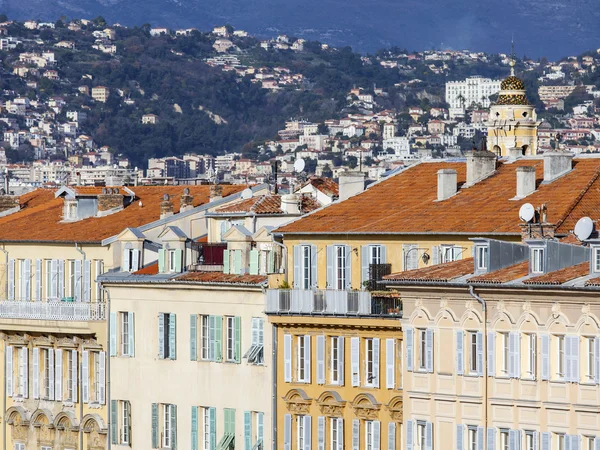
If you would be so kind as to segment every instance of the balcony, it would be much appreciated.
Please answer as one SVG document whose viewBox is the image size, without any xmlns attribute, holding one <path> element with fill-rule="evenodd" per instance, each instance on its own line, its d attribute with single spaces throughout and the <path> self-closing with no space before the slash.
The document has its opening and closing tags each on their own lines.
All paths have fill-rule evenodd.
<svg viewBox="0 0 600 450">
<path fill-rule="evenodd" d="M 44 320 L 67 321 L 101 321 L 106 319 L 106 303 L 88 303 L 65 301 L 63 301 L 0 301 L 0 318 L 7 319 L 23 319 Z"/>
<path fill-rule="evenodd" d="M 370 292 L 364 291 L 342 290 L 312 290 L 290 289 L 271 289 L 267 291 L 265 313 L 270 314 L 321 315 L 358 316 L 401 317 L 402 310 L 400 298 L 382 297 L 373 297 Z"/>
</svg>

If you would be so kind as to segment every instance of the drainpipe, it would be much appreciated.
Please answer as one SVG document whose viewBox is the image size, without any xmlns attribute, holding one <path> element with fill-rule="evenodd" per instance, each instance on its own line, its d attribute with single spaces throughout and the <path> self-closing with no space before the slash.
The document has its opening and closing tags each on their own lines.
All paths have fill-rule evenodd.
<svg viewBox="0 0 600 450">
<path fill-rule="evenodd" d="M 287 250 L 286 246 L 281 243 L 277 242 L 273 237 L 272 243 L 282 248 L 283 250 L 283 255 L 282 259 L 284 266 L 284 280 L 287 284 L 288 279 L 287 262 Z"/>
<path fill-rule="evenodd" d="M 7 450 L 7 441 L 6 428 L 7 430 L 5 416 L 3 421 L 2 419 L 3 439 L 3 450 Z M 3 401 L 2 412 L 3 410 L 3 415 L 6 413 L 7 395 L 6 396 L 7 390 L 6 377 L 4 377 L 4 393 L 2 401 Z M 4 355 L 6 355 L 6 351 L 7 345 L 6 339 L 3 339 L 4 347 Z M 4 374 L 6 374 L 6 356 L 3 359 Z"/>
<path fill-rule="evenodd" d="M 278 331 L 276 325 L 273 325 L 272 330 L 273 335 L 272 338 L 272 363 L 271 361 L 272 369 L 273 384 L 272 389 L 272 435 L 272 450 L 277 450 L 277 380 L 277 345 L 278 341 L 277 336 Z"/>
<path fill-rule="evenodd" d="M 106 297 L 106 351 L 107 360 L 106 363 L 106 407 L 107 415 L 106 413 L 107 421 L 107 449 L 112 449 L 111 422 L 111 380 L 111 372 L 110 368 L 111 364 L 110 347 L 110 293 L 101 282 L 101 289 L 104 293 Z"/>
<path fill-rule="evenodd" d="M 5 254 L 5 265 L 6 271 L 8 271 L 8 267 L 9 259 L 8 251 L 6 250 L 2 247 L 0 250 L 1 251 Z M 4 298 L 7 299 L 8 299 L 8 291 L 9 287 L 8 286 L 8 281 L 6 284 L 4 295 L 5 295 Z"/>
<path fill-rule="evenodd" d="M 82 248 L 79 244 L 75 243 L 75 247 L 78 252 L 82 254 L 84 260 L 86 259 L 86 255 Z"/>
<path fill-rule="evenodd" d="M 79 448 L 81 449 L 85 448 L 83 446 L 83 384 L 79 382 L 79 392 L 78 397 L 80 410 L 79 431 Z M 82 357 L 78 358 L 79 364 L 79 374 L 83 374 Z M 81 352 L 80 354 L 83 355 L 84 346 L 82 341 L 80 346 Z"/>
<path fill-rule="evenodd" d="M 483 315 L 483 367 L 484 389 L 484 450 L 487 450 L 487 440 L 486 436 L 488 427 L 488 370 L 487 328 L 487 306 L 485 300 L 475 293 L 474 288 L 471 284 L 469 287 L 469 294 L 481 304 Z"/>
</svg>

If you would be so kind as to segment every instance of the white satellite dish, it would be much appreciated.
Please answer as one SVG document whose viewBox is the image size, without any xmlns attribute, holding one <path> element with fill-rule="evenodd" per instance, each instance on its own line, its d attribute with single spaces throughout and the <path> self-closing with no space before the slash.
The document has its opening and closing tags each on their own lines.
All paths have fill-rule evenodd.
<svg viewBox="0 0 600 450">
<path fill-rule="evenodd" d="M 306 165 L 304 159 L 297 159 L 294 163 L 294 171 L 299 173 L 303 171 Z"/>
<path fill-rule="evenodd" d="M 241 194 L 241 199 L 247 199 L 252 198 L 253 194 L 253 191 L 249 188 L 247 188 L 243 190 Z"/>
<path fill-rule="evenodd" d="M 580 241 L 583 241 L 589 238 L 594 230 L 594 224 L 591 218 L 587 217 L 582 217 L 577 223 L 574 230 L 575 234 Z"/>
<path fill-rule="evenodd" d="M 522 205 L 519 211 L 519 216 L 521 220 L 525 222 L 529 222 L 533 219 L 535 215 L 535 211 L 534 206 L 529 203 L 527 203 Z"/>
</svg>

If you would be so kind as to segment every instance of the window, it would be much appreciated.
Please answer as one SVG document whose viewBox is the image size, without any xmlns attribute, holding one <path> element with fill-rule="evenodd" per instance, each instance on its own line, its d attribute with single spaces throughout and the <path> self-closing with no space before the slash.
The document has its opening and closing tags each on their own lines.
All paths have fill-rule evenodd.
<svg viewBox="0 0 600 450">
<path fill-rule="evenodd" d="M 251 346 L 244 356 L 250 364 L 254 364 L 261 365 L 264 363 L 264 318 L 252 318 L 252 339 Z"/>
<path fill-rule="evenodd" d="M 235 332 L 235 317 L 226 317 L 226 361 L 231 362 L 235 362 L 235 343 L 236 339 Z"/>
<path fill-rule="evenodd" d="M 17 355 L 18 359 L 18 363 L 17 394 L 22 397 L 26 397 L 28 393 L 27 394 L 28 372 L 28 347 L 18 347 Z"/>
<path fill-rule="evenodd" d="M 175 261 L 176 257 L 175 256 L 176 251 L 177 250 L 171 249 L 167 251 L 168 259 L 168 267 L 169 272 L 176 272 L 176 266 Z"/>
<path fill-rule="evenodd" d="M 594 247 L 593 250 L 593 271 L 596 272 L 600 272 L 600 247 Z"/>
<path fill-rule="evenodd" d="M 50 399 L 51 395 L 50 394 L 50 373 L 55 370 L 52 364 L 51 366 L 51 358 L 50 353 L 53 352 L 53 349 L 43 348 L 41 351 L 41 358 L 42 366 L 41 370 L 42 376 L 41 397 L 44 399 Z"/>
<path fill-rule="evenodd" d="M 338 289 L 342 290 L 346 288 L 346 282 L 348 274 L 346 272 L 347 259 L 346 250 L 346 246 L 334 246 L 335 264 L 335 280 L 334 289 Z"/>
<path fill-rule="evenodd" d="M 427 347 L 426 329 L 418 329 L 417 332 L 419 349 L 418 356 L 419 359 L 418 364 L 419 369 L 426 370 L 427 366 L 426 362 L 427 358 L 426 351 Z"/>
<path fill-rule="evenodd" d="M 544 273 L 544 248 L 532 248 L 532 273 Z"/>
<path fill-rule="evenodd" d="M 555 433 L 555 436 L 557 444 L 557 450 L 565 450 L 565 434 L 559 433 Z"/>
<path fill-rule="evenodd" d="M 555 336 L 556 342 L 556 360 L 557 362 L 555 375 L 560 378 L 563 378 L 565 375 L 565 336 L 561 335 L 557 335 L 559 336 Z"/>
<path fill-rule="evenodd" d="M 68 260 L 69 278 L 69 292 L 70 296 L 74 298 L 79 296 L 75 294 L 76 292 L 76 274 L 75 265 L 76 265 L 75 261 L 71 260 L 69 262 Z"/>
<path fill-rule="evenodd" d="M 103 363 L 102 359 L 104 356 L 104 352 L 90 352 L 90 354 L 93 370 L 93 391 L 95 403 L 96 402 L 100 403 L 103 396 L 103 392 L 104 388 L 103 381 L 101 374 L 101 370 Z"/>
<path fill-rule="evenodd" d="M 300 449 L 304 449 L 305 441 L 304 443 L 305 435 L 305 422 L 306 416 L 298 416 L 297 419 L 297 438 L 298 444 L 297 448 Z"/>
<path fill-rule="evenodd" d="M 525 431 L 525 449 L 523 450 L 537 450 L 535 447 L 535 439 L 534 437 L 536 432 L 534 431 Z"/>
<path fill-rule="evenodd" d="M 477 355 L 477 347 L 478 341 L 477 336 L 477 332 L 468 332 L 469 346 L 469 368 L 470 374 L 478 374 Z"/>
<path fill-rule="evenodd" d="M 595 450 L 595 436 L 584 436 L 584 443 L 583 450 Z"/>
<path fill-rule="evenodd" d="M 419 450 L 425 450 L 426 448 L 426 423 L 424 422 L 417 422 L 416 445 L 417 445 Z"/>
<path fill-rule="evenodd" d="M 52 292 L 53 283 L 52 264 L 52 260 L 47 260 L 45 261 L 46 277 L 46 297 L 47 299 L 51 299 L 53 297 Z"/>
<path fill-rule="evenodd" d="M 509 344 L 509 333 L 503 332 L 499 334 L 501 338 L 500 341 L 502 358 L 501 365 L 501 372 L 506 375 L 508 374 L 509 368 L 510 355 Z"/>
<path fill-rule="evenodd" d="M 207 361 L 222 362 L 222 356 L 223 320 L 223 316 L 201 315 L 200 318 L 201 360 Z"/>
<path fill-rule="evenodd" d="M 129 248 L 125 248 L 123 255 L 123 271 L 130 272 L 134 272 L 139 269 L 140 255 L 140 250 L 136 249 Z"/>
<path fill-rule="evenodd" d="M 176 318 L 175 314 L 165 313 L 159 313 L 159 328 L 158 332 L 159 334 L 158 338 L 159 348 L 159 359 L 176 359 Z"/>
<path fill-rule="evenodd" d="M 163 419 L 162 448 L 172 448 L 172 433 L 173 409 L 173 405 L 167 404 L 163 404 Z"/>
<path fill-rule="evenodd" d="M 468 439 L 467 443 L 468 447 L 468 450 L 477 450 L 477 427 L 469 426 L 468 429 Z"/>
<path fill-rule="evenodd" d="M 211 359 L 209 355 L 210 354 L 209 337 L 209 331 L 210 327 L 209 322 L 209 315 L 200 315 L 201 323 L 201 360 L 209 360 Z"/>
<path fill-rule="evenodd" d="M 310 382 L 310 336 L 297 336 L 297 382 Z"/>
<path fill-rule="evenodd" d="M 462 259 L 462 254 L 463 250 L 462 247 L 456 246 L 444 245 L 440 247 L 441 253 L 441 263 L 445 263 L 455 261 Z"/>
<path fill-rule="evenodd" d="M 509 450 L 509 430 L 505 429 L 501 429 L 500 432 L 500 449 L 498 450 Z"/>
<path fill-rule="evenodd" d="M 343 441 L 343 430 L 342 419 L 336 418 L 330 418 L 330 450 L 339 450 L 340 446 Z"/>
<path fill-rule="evenodd" d="M 311 246 L 307 245 L 301 245 L 301 259 L 300 263 L 301 271 L 301 279 L 299 285 L 301 289 L 310 289 L 312 284 L 311 273 L 311 267 L 312 263 L 311 258 Z"/>
<path fill-rule="evenodd" d="M 73 390 L 77 388 L 77 379 L 72 376 L 77 369 L 77 353 L 74 351 L 66 351 L 66 360 L 67 375 L 66 394 L 66 398 L 70 401 L 76 401 L 72 396 Z"/>
<path fill-rule="evenodd" d="M 585 352 L 586 368 L 586 376 L 589 381 L 594 381 L 596 377 L 596 373 L 595 356 L 596 355 L 595 348 L 595 338 L 591 337 L 584 337 Z"/>
<path fill-rule="evenodd" d="M 375 438 L 374 421 L 365 421 L 365 446 L 366 450 L 372 450 L 379 447 L 375 447 Z"/>
<path fill-rule="evenodd" d="M 121 326 L 121 354 L 125 356 L 130 355 L 129 340 L 130 338 L 131 326 L 129 322 L 130 316 L 129 312 L 120 312 Z"/>
<path fill-rule="evenodd" d="M 210 408 L 202 408 L 202 426 L 201 430 L 202 436 L 202 450 L 210 450 L 211 423 L 210 418 Z"/>
<path fill-rule="evenodd" d="M 380 245 L 372 245 L 370 246 L 369 247 L 369 264 L 381 264 L 382 260 L 382 249 Z"/>
<path fill-rule="evenodd" d="M 127 445 L 130 443 L 131 428 L 131 419 L 130 414 L 131 410 L 130 401 L 120 401 L 121 406 L 120 410 L 121 416 L 121 423 L 120 421 L 121 429 L 121 435 L 120 443 Z"/>
<path fill-rule="evenodd" d="M 343 338 L 338 336 L 333 336 L 330 338 L 331 346 L 331 357 L 330 368 L 331 366 L 330 375 L 330 380 L 331 384 L 341 384 L 343 377 L 343 343 Z"/>
<path fill-rule="evenodd" d="M 525 371 L 528 378 L 535 379 L 536 375 L 536 334 L 525 334 L 526 356 L 527 354 L 526 369 Z"/>
<path fill-rule="evenodd" d="M 477 264 L 477 269 L 480 270 L 487 270 L 487 266 L 488 248 L 487 246 L 477 246 L 476 248 Z"/>
<path fill-rule="evenodd" d="M 365 342 L 365 386 L 372 386 L 376 385 L 378 375 L 376 372 L 376 365 L 378 361 L 375 361 L 377 355 L 375 353 L 375 346 L 376 344 L 375 339 L 368 338 L 364 340 Z"/>
</svg>

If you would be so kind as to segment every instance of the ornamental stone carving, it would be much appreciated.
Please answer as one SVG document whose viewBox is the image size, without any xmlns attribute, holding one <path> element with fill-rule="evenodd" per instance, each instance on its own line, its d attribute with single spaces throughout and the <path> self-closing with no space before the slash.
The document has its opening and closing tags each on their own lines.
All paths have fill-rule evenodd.
<svg viewBox="0 0 600 450">
<path fill-rule="evenodd" d="M 336 417 L 342 417 L 344 408 L 346 403 L 337 392 L 333 391 L 326 391 L 317 399 L 317 403 L 321 411 L 325 416 Z"/>
<path fill-rule="evenodd" d="M 364 393 L 356 396 L 354 400 L 352 401 L 351 406 L 354 410 L 357 417 L 367 420 L 374 420 L 378 418 L 381 404 L 376 401 L 374 397 L 370 394 L 364 394 Z"/>
<path fill-rule="evenodd" d="M 403 402 L 401 396 L 398 396 L 391 399 L 390 401 L 386 406 L 386 408 L 389 412 L 390 416 L 393 421 L 403 423 Z"/>
<path fill-rule="evenodd" d="M 531 302 L 528 301 L 524 303 L 522 307 L 523 311 L 528 312 L 532 311 L 531 310 Z"/>
<path fill-rule="evenodd" d="M 282 398 L 286 403 L 287 408 L 291 413 L 300 415 L 309 414 L 310 410 L 310 406 L 312 402 L 312 399 L 306 395 L 306 393 L 301 389 L 292 389 Z"/>
</svg>

